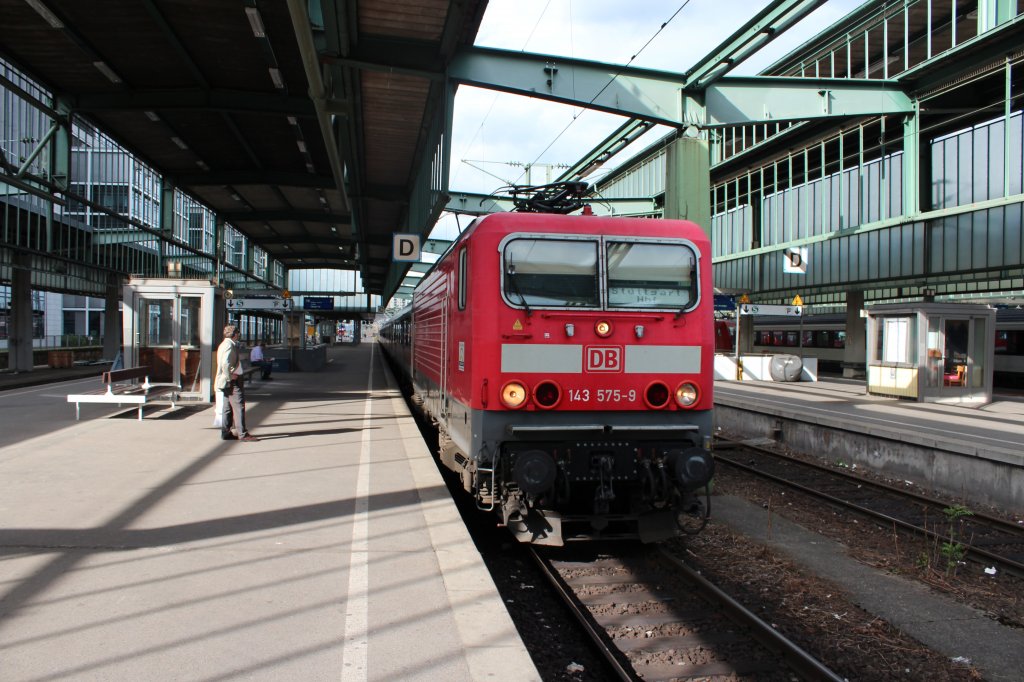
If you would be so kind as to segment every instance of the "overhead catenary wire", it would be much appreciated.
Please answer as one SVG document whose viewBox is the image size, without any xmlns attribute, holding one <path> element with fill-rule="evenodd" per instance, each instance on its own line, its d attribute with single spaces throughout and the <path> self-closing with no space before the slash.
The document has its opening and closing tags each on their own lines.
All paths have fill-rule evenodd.
<svg viewBox="0 0 1024 682">
<path fill-rule="evenodd" d="M 654 33 L 635 54 L 633 54 L 626 64 L 622 66 L 588 102 L 588 106 L 594 102 L 644 51 L 657 37 L 680 13 L 691 1 L 685 0 L 666 21 L 664 21 Z M 583 112 L 573 117 L 570 121 L 538 155 L 530 165 L 536 164 L 568 130 L 587 109 L 585 107 Z M 525 172 L 516 179 L 521 179 Z"/>
<path fill-rule="evenodd" d="M 495 92 L 487 111 L 484 115 L 472 137 L 465 147 L 467 151 L 470 150 L 483 129 L 496 104 L 500 93 Z M 552 1 L 548 0 L 544 7 L 538 16 L 529 34 L 520 49 L 521 52 L 525 50 L 544 17 Z M 456 170 L 456 174 L 461 171 L 461 166 Z"/>
</svg>

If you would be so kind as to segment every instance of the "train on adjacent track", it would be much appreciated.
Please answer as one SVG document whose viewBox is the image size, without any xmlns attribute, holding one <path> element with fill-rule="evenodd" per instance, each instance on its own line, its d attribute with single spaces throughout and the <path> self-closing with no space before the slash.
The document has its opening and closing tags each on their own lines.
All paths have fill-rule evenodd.
<svg viewBox="0 0 1024 682">
<path fill-rule="evenodd" d="M 481 510 L 492 511 L 523 542 L 556 545 L 575 540 L 622 539 L 657 541 L 702 528 L 709 512 L 705 499 L 713 473 L 712 430 L 714 330 L 710 242 L 702 229 L 692 222 L 508 211 L 479 218 L 467 228 L 416 286 L 411 304 L 380 327 L 380 342 L 393 365 L 412 387 L 412 404 L 436 424 L 439 434 L 439 457 L 444 467 L 456 473 Z"/>
<path fill-rule="evenodd" d="M 798 318 L 788 317 L 765 317 L 755 318 L 753 329 L 754 334 L 752 352 L 768 354 L 784 353 L 817 358 L 819 372 L 842 372 L 846 344 L 846 314 L 829 313 Z M 1004 388 L 1024 388 L 1024 311 L 1015 307 L 997 307 L 994 358 L 994 386 Z M 721 352 L 733 352 L 733 320 L 716 320 L 717 349 Z"/>
</svg>

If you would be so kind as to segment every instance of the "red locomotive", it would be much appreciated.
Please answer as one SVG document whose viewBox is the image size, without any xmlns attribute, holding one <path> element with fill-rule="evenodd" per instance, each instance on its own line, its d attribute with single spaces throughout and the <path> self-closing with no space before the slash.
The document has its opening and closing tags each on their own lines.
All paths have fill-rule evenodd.
<svg viewBox="0 0 1024 682">
<path fill-rule="evenodd" d="M 413 400 L 439 427 L 441 462 L 457 474 L 480 508 L 495 511 L 521 541 L 558 545 L 576 539 L 627 538 L 655 541 L 703 526 L 707 511 L 699 495 L 709 484 L 715 466 L 711 454 L 714 335 L 710 243 L 699 225 L 683 221 L 514 213 L 492 214 L 475 221 L 425 276 L 415 290 L 412 304 L 383 326 L 380 337 L 387 352 L 413 385 Z"/>
</svg>

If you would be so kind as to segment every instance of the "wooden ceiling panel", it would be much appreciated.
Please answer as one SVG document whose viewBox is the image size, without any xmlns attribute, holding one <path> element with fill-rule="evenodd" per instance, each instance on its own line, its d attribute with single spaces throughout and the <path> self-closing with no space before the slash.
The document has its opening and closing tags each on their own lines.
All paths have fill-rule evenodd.
<svg viewBox="0 0 1024 682">
<path fill-rule="evenodd" d="M 359 31 L 369 34 L 421 39 L 426 40 L 438 40 L 443 32 L 447 16 L 450 11 L 448 0 L 365 0 L 359 3 Z"/>
</svg>

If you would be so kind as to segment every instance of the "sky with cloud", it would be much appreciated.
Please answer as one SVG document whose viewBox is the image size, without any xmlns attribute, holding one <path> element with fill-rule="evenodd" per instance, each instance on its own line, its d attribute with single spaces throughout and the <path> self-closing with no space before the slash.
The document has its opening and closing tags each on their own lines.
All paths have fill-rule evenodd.
<svg viewBox="0 0 1024 682">
<path fill-rule="evenodd" d="M 663 70 L 683 72 L 712 50 L 769 3 L 763 0 L 490 0 L 477 36 L 476 45 Z M 507 182 L 542 184 L 562 171 L 558 168 L 548 169 L 544 164 L 571 164 L 583 156 L 626 120 L 621 116 L 461 85 L 456 95 L 451 161 L 450 187 L 454 191 L 489 193 Z M 862 0 L 830 0 L 733 71 L 732 75 L 754 75 L 862 4 Z M 656 127 L 626 154 L 614 160 L 612 167 L 665 134 L 668 128 Z M 454 219 L 444 217 L 433 235 L 450 239 L 458 233 Z M 524 175 L 525 165 L 533 166 L 531 179 Z M 460 218 L 463 228 L 468 219 Z"/>
</svg>

